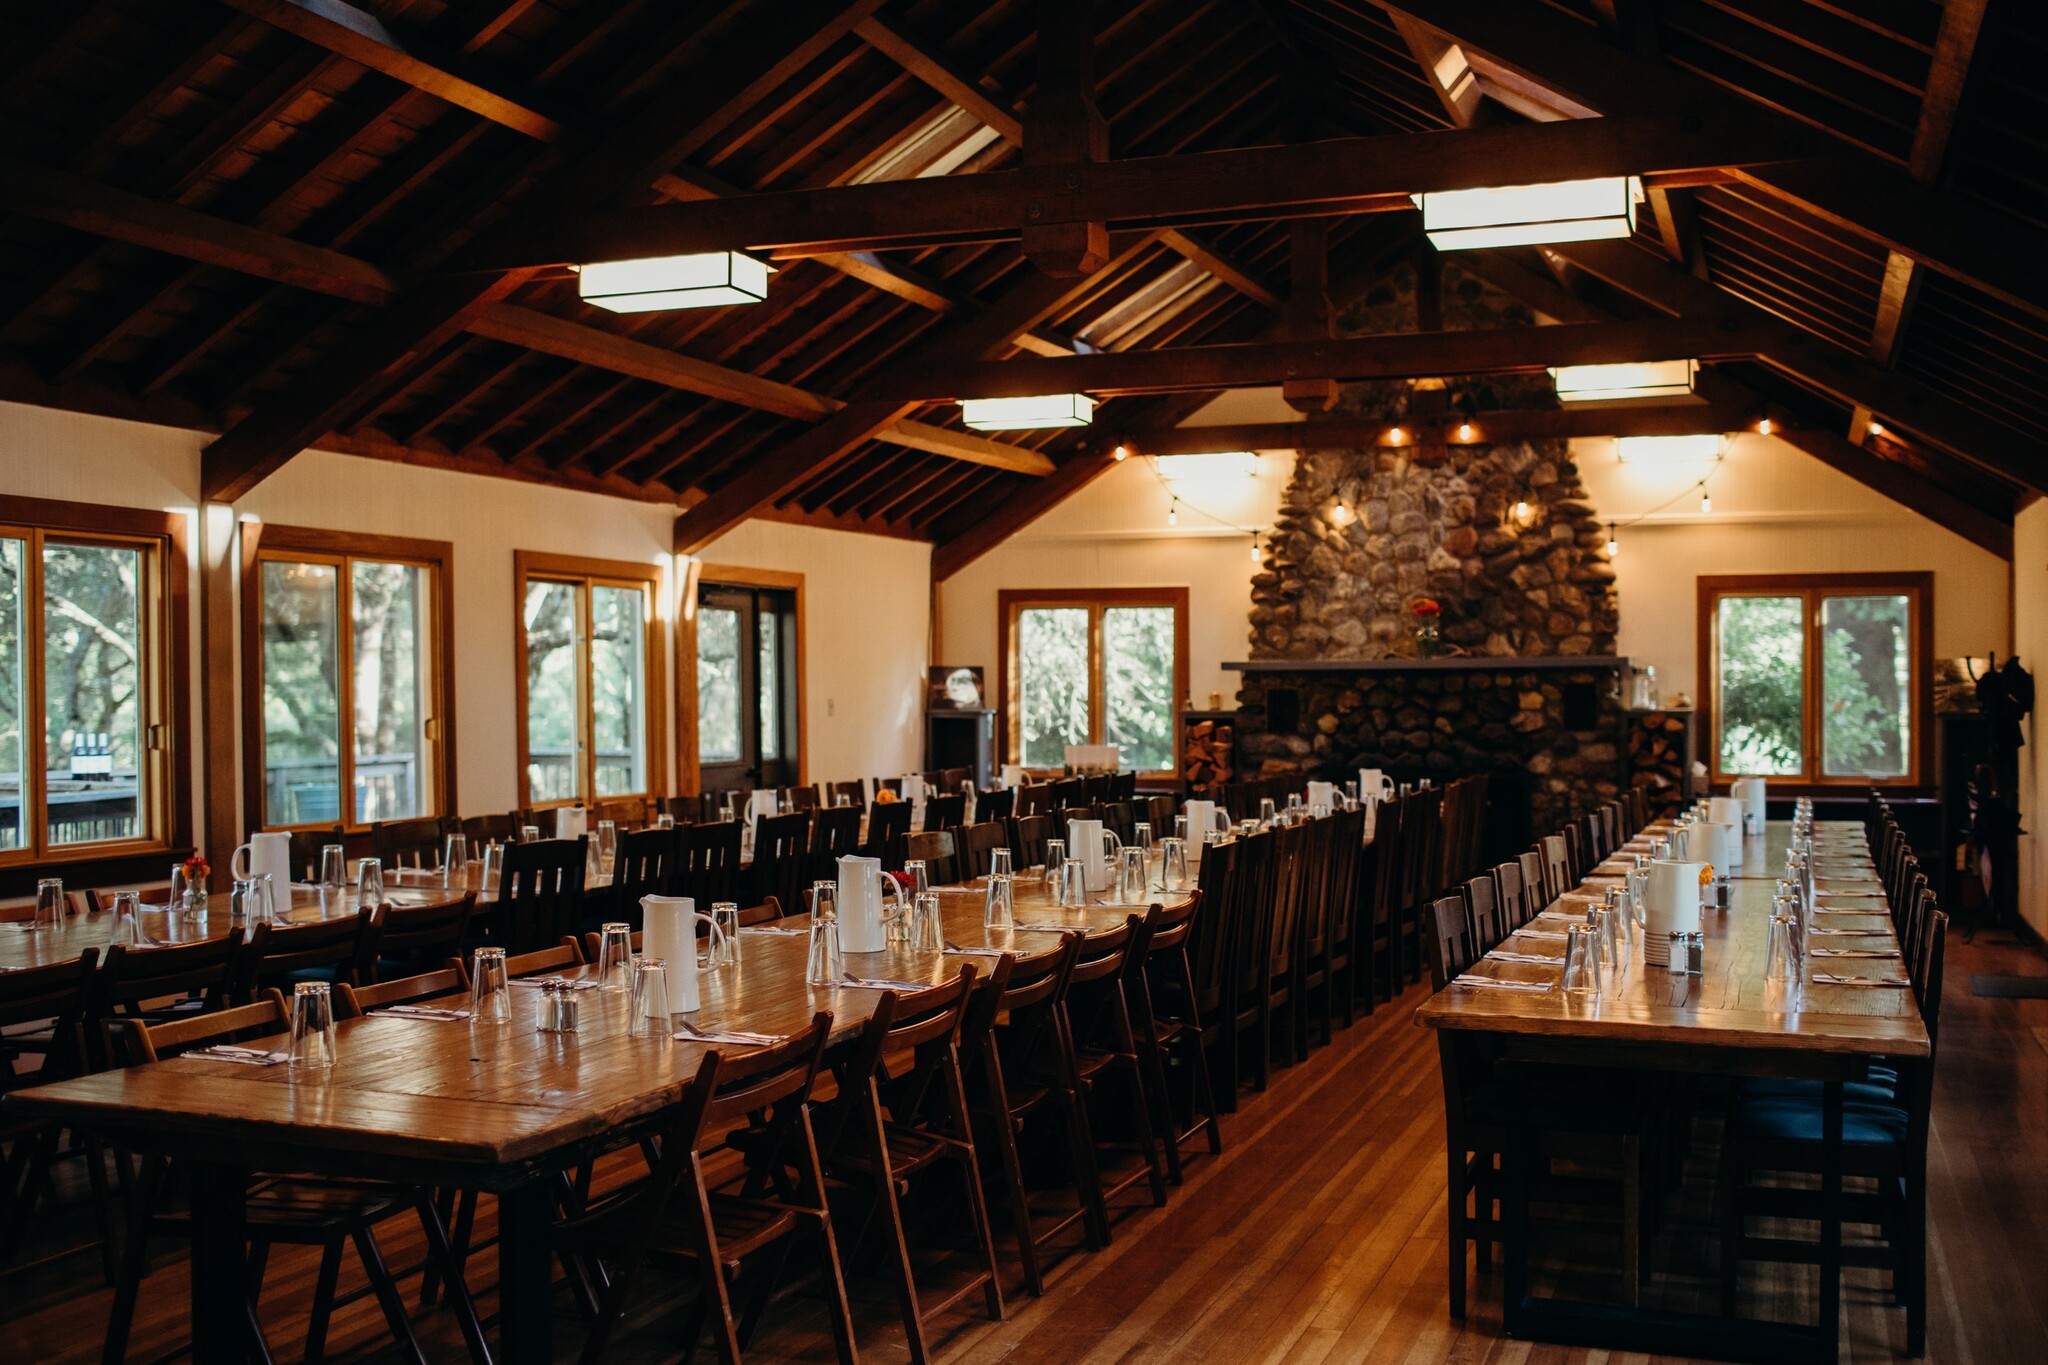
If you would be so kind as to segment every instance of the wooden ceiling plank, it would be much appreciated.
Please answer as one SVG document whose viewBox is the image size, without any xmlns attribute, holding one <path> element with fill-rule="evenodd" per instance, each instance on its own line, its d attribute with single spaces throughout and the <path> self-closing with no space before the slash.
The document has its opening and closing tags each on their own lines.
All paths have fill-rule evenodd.
<svg viewBox="0 0 2048 1365">
<path fill-rule="evenodd" d="M 997 132 L 1006 142 L 1022 146 L 1024 122 L 999 95 L 983 88 L 983 83 L 952 64 L 938 49 L 895 24 L 878 16 L 870 16 L 854 26 L 854 32 L 871 46 L 903 67 L 905 71 Z"/>
<path fill-rule="evenodd" d="M 1480 125 L 1487 108 L 1477 75 L 1456 45 L 1435 30 L 1403 14 L 1393 13 L 1388 16 L 1421 69 L 1422 78 L 1442 105 L 1446 116 L 1455 128 L 1468 128 Z M 1445 69 L 1453 76 L 1447 86 L 1443 76 Z M 1455 48 L 1458 56 L 1450 56 Z"/>
<path fill-rule="evenodd" d="M 1656 114 L 1440 133 L 1361 138 L 1121 159 L 1084 167 L 1049 167 L 744 195 L 721 200 L 565 214 L 512 226 L 464 254 L 461 269 L 486 270 L 720 250 L 819 252 L 932 244 L 959 236 L 1015 238 L 1024 223 L 1105 221 L 1168 227 L 1211 213 L 1241 220 L 1362 212 L 1412 211 L 1411 192 L 1495 185 L 1540 164 L 1559 179 L 1728 166 L 1783 155 L 1755 139 L 1674 116 Z"/>
<path fill-rule="evenodd" d="M 1160 241 L 1182 257 L 1236 291 L 1272 310 L 1279 311 L 1285 307 L 1285 301 L 1251 272 L 1220 250 L 1204 243 L 1186 231 L 1174 229 L 1162 233 Z"/>
<path fill-rule="evenodd" d="M 536 421 L 530 430 L 522 434 L 518 444 L 499 452 L 505 463 L 514 463 L 526 456 L 538 456 L 539 450 L 563 432 L 579 424 L 593 412 L 634 382 L 631 378 L 620 377 L 601 384 L 580 403 L 565 409 L 551 419 Z M 552 468 L 561 468 L 568 460 L 542 460 Z"/>
<path fill-rule="evenodd" d="M 964 462 L 1040 477 L 1052 473 L 1054 466 L 1049 459 L 1035 451 L 997 441 L 969 432 L 961 432 L 921 422 L 902 420 L 891 425 L 882 438 L 895 444 L 932 453 L 942 454 Z"/>
<path fill-rule="evenodd" d="M 542 110 L 537 101 L 506 89 L 504 83 L 473 74 L 460 54 L 440 55 L 414 36 L 402 36 L 375 15 L 338 0 L 224 0 L 235 9 L 307 41 L 320 48 L 542 142 L 558 143 L 570 140 L 573 132 L 567 124 Z"/>
<path fill-rule="evenodd" d="M 1742 129 L 1773 142 L 1779 156 L 1737 168 L 1744 182 L 1797 202 L 1828 221 L 1870 236 L 1911 259 L 2042 317 L 2048 315 L 2048 235 L 1999 211 L 1958 214 L 1948 196 L 1893 165 L 1827 132 L 1762 107 L 1698 75 L 1606 44 L 1587 28 L 1554 11 L 1503 0 L 1374 0 L 1381 8 L 1409 15 L 1608 117 L 1683 107 L 1732 131 Z"/>
</svg>

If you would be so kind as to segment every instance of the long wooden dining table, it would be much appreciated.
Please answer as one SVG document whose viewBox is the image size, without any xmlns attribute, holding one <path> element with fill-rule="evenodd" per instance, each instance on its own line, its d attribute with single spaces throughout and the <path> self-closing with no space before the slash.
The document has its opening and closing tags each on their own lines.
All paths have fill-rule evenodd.
<svg viewBox="0 0 2048 1365">
<path fill-rule="evenodd" d="M 1781 865 L 1786 830 L 1775 821 L 1765 834 L 1745 840 L 1744 875 L 1733 881 L 1728 911 L 1703 910 L 1704 974 L 1689 978 L 1643 962 L 1638 948 L 1628 968 L 1597 995 L 1460 986 L 1455 979 L 1415 1011 L 1419 1025 L 1453 1032 L 1488 1057 L 1682 1075 L 1803 1077 L 1822 1081 L 1823 1103 L 1819 1314 L 1817 1324 L 1804 1326 L 1538 1296 L 1530 1293 L 1528 1188 L 1531 1144 L 1526 1093 L 1513 1097 L 1502 1192 L 1504 1329 L 1513 1336 L 1626 1351 L 1776 1362 L 1838 1360 L 1842 1239 L 1843 1082 L 1861 1078 L 1876 1057 L 1925 1058 L 1931 1046 L 1912 991 L 1902 986 L 1800 983 L 1794 992 L 1765 980 L 1765 952 L 1775 866 Z M 1831 928 L 1853 930 L 1855 945 L 1888 951 L 1889 957 L 1820 958 L 1831 976 L 1870 978 L 1906 976 L 1891 918 L 1862 876 L 1863 826 L 1850 822 L 1819 822 L 1814 835 L 1843 869 L 1820 882 Z M 1552 984 L 1560 980 L 1563 928 L 1603 897 L 1599 868 L 1592 880 L 1553 903 L 1476 963 L 1465 975 Z M 1502 959 L 1502 951 L 1559 958 L 1556 966 Z M 1526 1083 L 1528 1067 L 1508 1067 L 1514 1085 Z"/>
<path fill-rule="evenodd" d="M 549 1174 L 602 1151 L 681 1096 L 706 1046 L 681 1037 L 631 1036 L 624 991 L 586 991 L 580 1031 L 566 1035 L 537 1031 L 537 990 L 519 989 L 510 1023 L 485 1025 L 379 1014 L 338 1024 L 336 1067 L 324 1074 L 184 1057 L 17 1091 L 1 1100 L 7 1113 L 91 1131 L 126 1150 L 162 1154 L 182 1162 L 191 1182 L 192 1225 L 191 1321 L 195 1359 L 204 1363 L 243 1360 L 247 1273 L 243 1194 L 252 1173 L 272 1170 L 488 1190 L 499 1197 L 500 1360 L 525 1362 L 552 1360 Z M 880 990 L 805 983 L 808 919 L 799 915 L 741 932 L 741 962 L 700 971 L 702 1006 L 687 1022 L 704 1031 L 739 1030 L 786 1036 L 806 1027 L 816 1011 L 831 1011 L 835 1043 L 852 1037 L 872 1015 Z M 1107 933 L 1148 907 L 1094 899 L 1087 907 L 1059 908 L 1044 881 L 1029 869 L 1014 881 L 1016 928 L 984 928 L 982 884 L 938 888 L 947 944 L 1034 957 L 1057 949 L 1061 932 Z M 881 952 L 846 954 L 849 974 L 868 980 L 940 983 L 971 962 L 983 971 L 995 960 L 986 954 L 918 951 L 894 943 Z M 1193 890 L 1159 890 L 1152 899 L 1171 908 L 1185 904 Z"/>
</svg>

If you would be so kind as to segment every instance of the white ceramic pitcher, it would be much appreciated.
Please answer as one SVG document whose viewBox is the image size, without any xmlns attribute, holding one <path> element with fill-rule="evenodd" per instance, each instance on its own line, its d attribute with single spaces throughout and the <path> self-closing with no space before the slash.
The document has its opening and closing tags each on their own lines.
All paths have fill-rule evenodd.
<svg viewBox="0 0 2048 1365">
<path fill-rule="evenodd" d="M 260 879 L 268 874 L 273 887 L 288 888 L 294 879 L 290 863 L 290 835 L 282 832 L 253 833 L 249 842 L 235 848 L 230 859 L 231 877 L 236 880 Z"/>
<path fill-rule="evenodd" d="M 1068 820 L 1068 857 L 1082 863 L 1085 887 L 1092 893 L 1108 892 L 1115 874 L 1116 860 L 1122 849 L 1121 840 L 1099 820 Z"/>
<path fill-rule="evenodd" d="M 837 860 L 837 909 L 842 951 L 848 953 L 882 951 L 886 945 L 887 900 L 901 901 L 901 892 L 894 880 L 883 875 L 880 860 L 872 857 L 843 856 Z"/>
<path fill-rule="evenodd" d="M 1377 802 L 1391 800 L 1396 794 L 1395 783 L 1382 770 L 1375 768 L 1360 768 L 1359 773 L 1359 787 L 1361 800 Z"/>
<path fill-rule="evenodd" d="M 724 936 L 711 916 L 694 910 L 693 898 L 649 895 L 640 900 L 643 916 L 643 956 L 647 960 L 668 963 L 669 1006 L 673 1013 L 695 1013 L 701 1006 L 696 927 L 700 921 L 709 926 L 712 938 L 712 960 L 717 960 Z"/>
</svg>

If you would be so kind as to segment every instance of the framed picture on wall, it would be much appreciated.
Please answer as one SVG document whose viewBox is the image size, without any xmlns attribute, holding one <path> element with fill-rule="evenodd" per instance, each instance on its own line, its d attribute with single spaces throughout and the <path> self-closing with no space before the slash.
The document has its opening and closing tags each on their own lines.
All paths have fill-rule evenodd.
<svg viewBox="0 0 2048 1365">
<path fill-rule="evenodd" d="M 928 710 L 982 709 L 986 706 L 982 667 L 954 666 L 933 666 L 929 670 Z"/>
</svg>

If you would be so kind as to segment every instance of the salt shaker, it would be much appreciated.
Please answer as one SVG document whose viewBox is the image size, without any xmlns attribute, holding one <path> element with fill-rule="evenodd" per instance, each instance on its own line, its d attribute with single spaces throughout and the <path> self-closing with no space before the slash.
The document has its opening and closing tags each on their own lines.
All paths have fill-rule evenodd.
<svg viewBox="0 0 2048 1365">
<path fill-rule="evenodd" d="M 1676 976 L 1688 975 L 1686 935 L 1681 930 L 1670 930 L 1669 935 L 1670 948 L 1667 963 L 1667 969 L 1670 974 Z"/>
<path fill-rule="evenodd" d="M 1686 935 L 1685 953 L 1686 975 L 1694 977 L 1703 977 L 1704 943 L 1704 936 L 1702 931 L 1692 931 Z"/>
</svg>

